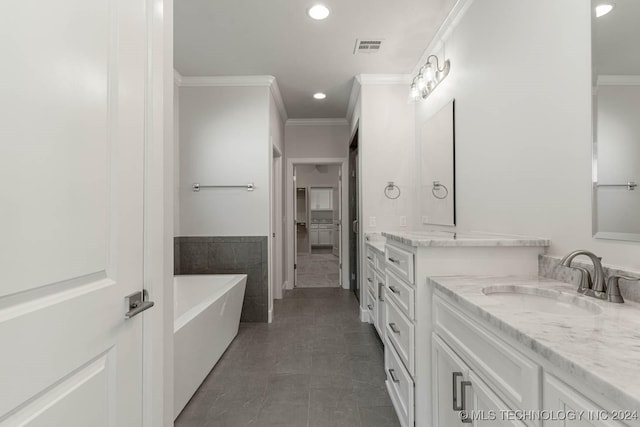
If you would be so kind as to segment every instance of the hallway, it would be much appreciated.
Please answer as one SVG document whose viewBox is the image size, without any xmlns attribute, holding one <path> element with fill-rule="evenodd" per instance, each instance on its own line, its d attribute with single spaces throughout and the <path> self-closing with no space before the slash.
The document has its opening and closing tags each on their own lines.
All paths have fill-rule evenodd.
<svg viewBox="0 0 640 427">
<path fill-rule="evenodd" d="M 305 288 L 340 287 L 340 283 L 339 264 L 338 257 L 330 253 L 313 253 L 311 254 L 298 254 L 297 261 L 297 275 L 296 288 Z"/>
<path fill-rule="evenodd" d="M 393 427 L 400 426 L 384 385 L 383 348 L 372 326 L 359 321 L 357 300 L 351 291 L 333 288 L 289 290 L 282 300 L 275 300 L 273 324 L 242 323 L 237 337 L 176 421 L 176 427 L 241 427 L 245 426 L 316 427 Z"/>
</svg>

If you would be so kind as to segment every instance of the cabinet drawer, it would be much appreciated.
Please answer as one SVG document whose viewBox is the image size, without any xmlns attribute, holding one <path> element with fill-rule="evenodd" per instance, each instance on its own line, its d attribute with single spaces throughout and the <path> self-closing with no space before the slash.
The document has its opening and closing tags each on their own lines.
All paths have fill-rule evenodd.
<svg viewBox="0 0 640 427">
<path fill-rule="evenodd" d="M 476 324 L 457 309 L 437 295 L 434 298 L 434 329 L 466 362 L 475 372 L 483 378 L 510 407 L 525 410 L 540 410 L 540 366 L 524 356 L 516 350 Z"/>
<path fill-rule="evenodd" d="M 400 310 L 391 299 L 385 304 L 386 318 L 386 322 L 385 329 L 387 338 L 387 342 L 391 343 L 397 351 L 398 355 L 411 375 L 415 372 L 414 368 L 415 350 L 414 325 Z"/>
<path fill-rule="evenodd" d="M 387 389 L 397 414 L 402 427 L 414 427 L 414 385 L 413 381 L 401 362 L 392 346 L 387 345 L 385 348 L 385 370 L 387 378 L 386 383 Z"/>
<path fill-rule="evenodd" d="M 385 250 L 386 266 L 409 284 L 414 284 L 414 257 L 412 253 L 391 245 L 386 245 Z"/>
<path fill-rule="evenodd" d="M 392 271 L 387 271 L 386 278 L 386 285 L 388 298 L 393 300 L 401 311 L 410 319 L 415 319 L 415 292 L 414 288 L 408 285 L 394 274 Z"/>
<path fill-rule="evenodd" d="M 370 289 L 366 293 L 367 297 L 366 302 L 366 306 L 369 313 L 369 323 L 374 323 L 377 316 L 376 317 L 377 312 L 376 310 L 377 306 L 377 302 L 375 296 Z"/>
<path fill-rule="evenodd" d="M 368 262 L 375 268 L 376 267 L 375 262 L 375 250 L 368 245 L 366 245 L 366 249 L 365 254 L 367 261 Z"/>
<path fill-rule="evenodd" d="M 383 274 L 384 274 L 385 268 L 385 256 L 383 252 L 375 251 L 374 254 L 375 262 L 375 266 L 378 271 Z"/>
<path fill-rule="evenodd" d="M 367 265 L 365 271 L 365 277 L 366 289 L 370 290 L 374 295 L 375 296 L 377 296 L 376 286 L 377 286 L 375 278 L 375 272 L 373 268 L 369 265 Z"/>
</svg>

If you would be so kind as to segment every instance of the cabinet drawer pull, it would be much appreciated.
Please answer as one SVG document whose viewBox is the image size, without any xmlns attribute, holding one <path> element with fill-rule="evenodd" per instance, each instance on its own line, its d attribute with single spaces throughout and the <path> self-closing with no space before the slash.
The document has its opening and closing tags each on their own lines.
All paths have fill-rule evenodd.
<svg viewBox="0 0 640 427">
<path fill-rule="evenodd" d="M 397 383 L 399 383 L 400 382 L 398 378 L 395 375 L 395 370 L 393 369 L 388 369 L 389 374 L 391 378 L 392 382 Z"/>
<path fill-rule="evenodd" d="M 373 306 L 370 304 L 367 306 L 369 310 L 373 310 Z"/>
<path fill-rule="evenodd" d="M 471 386 L 472 385 L 471 381 L 463 381 L 459 384 L 461 384 L 461 397 L 462 401 L 461 404 L 462 409 L 461 420 L 464 423 L 472 423 L 472 419 L 469 415 L 465 407 L 466 398 L 466 394 L 465 391 L 467 386 Z"/>
<path fill-rule="evenodd" d="M 463 409 L 463 405 L 458 405 L 457 400 L 458 402 L 457 382 L 457 378 L 462 376 L 464 375 L 460 372 L 453 372 L 452 375 L 452 380 L 453 400 L 452 398 L 453 406 L 453 410 L 456 411 L 460 411 Z"/>
<path fill-rule="evenodd" d="M 378 282 L 378 299 L 380 302 L 384 302 L 383 297 L 383 295 L 384 283 L 380 282 Z"/>
<path fill-rule="evenodd" d="M 367 280 L 370 284 L 371 283 L 374 281 L 370 278 L 367 278 Z"/>
<path fill-rule="evenodd" d="M 400 261 L 397 259 L 390 257 L 387 259 L 393 263 L 400 264 Z"/>
<path fill-rule="evenodd" d="M 397 288 L 393 286 L 389 286 L 390 291 L 394 293 L 395 294 L 399 294 L 400 292 Z"/>
<path fill-rule="evenodd" d="M 400 331 L 397 327 L 395 323 L 389 323 L 389 326 L 393 333 L 399 334 L 400 332 Z"/>
<path fill-rule="evenodd" d="M 367 259 L 373 262 L 374 260 L 375 259 L 369 256 L 367 256 Z"/>
</svg>

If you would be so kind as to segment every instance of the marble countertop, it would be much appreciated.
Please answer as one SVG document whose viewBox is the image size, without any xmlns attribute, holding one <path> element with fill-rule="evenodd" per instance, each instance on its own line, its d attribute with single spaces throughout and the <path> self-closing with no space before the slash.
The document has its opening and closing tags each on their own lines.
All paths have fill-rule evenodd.
<svg viewBox="0 0 640 427">
<path fill-rule="evenodd" d="M 379 252 L 384 254 L 386 241 L 386 238 L 381 235 L 376 233 L 365 233 L 365 237 L 366 239 L 365 243 L 371 246 L 375 250 Z"/>
<path fill-rule="evenodd" d="M 437 277 L 428 279 L 439 292 L 453 301 L 466 312 L 477 316 L 498 330 L 562 370 L 581 380 L 594 390 L 619 405 L 622 410 L 640 409 L 640 304 L 632 302 L 616 304 L 577 294 L 574 285 L 543 278 L 501 277 Z M 561 291 L 571 297 L 587 299 L 600 308 L 600 313 L 587 316 L 579 316 L 563 314 L 553 314 L 519 309 L 494 300 L 482 292 L 482 288 L 496 285 L 512 285 L 536 287 Z"/>
<path fill-rule="evenodd" d="M 410 231 L 406 232 L 383 232 L 382 235 L 388 239 L 396 241 L 406 245 L 417 247 L 483 247 L 496 246 L 513 247 L 517 246 L 540 247 L 545 247 L 550 245 L 550 240 L 543 238 L 525 236 L 496 234 L 479 232 L 427 231 Z"/>
</svg>

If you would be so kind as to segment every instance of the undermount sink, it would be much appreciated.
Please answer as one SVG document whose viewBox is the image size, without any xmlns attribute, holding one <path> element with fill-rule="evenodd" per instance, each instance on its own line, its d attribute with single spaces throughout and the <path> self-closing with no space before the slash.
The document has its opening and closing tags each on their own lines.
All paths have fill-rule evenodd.
<svg viewBox="0 0 640 427">
<path fill-rule="evenodd" d="M 548 314 L 576 316 L 591 316 L 600 314 L 602 310 L 598 305 L 581 295 L 574 295 L 554 290 L 528 286 L 510 285 L 496 285 L 483 288 L 482 291 L 485 295 L 495 301 L 510 307 L 516 308 L 523 311 L 534 312 L 542 312 Z"/>
</svg>

